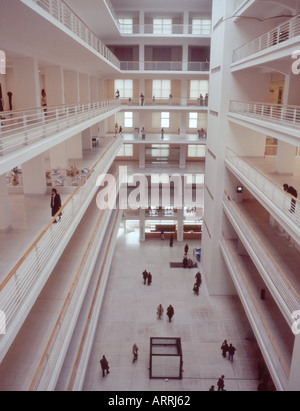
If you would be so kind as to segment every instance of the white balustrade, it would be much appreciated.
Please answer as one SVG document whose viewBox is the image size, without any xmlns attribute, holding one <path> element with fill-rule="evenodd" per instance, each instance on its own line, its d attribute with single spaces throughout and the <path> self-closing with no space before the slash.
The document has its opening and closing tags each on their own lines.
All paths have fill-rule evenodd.
<svg viewBox="0 0 300 411">
<path fill-rule="evenodd" d="M 276 122 L 297 128 L 300 128 L 300 106 L 284 105 L 263 103 L 259 102 L 250 102 L 231 100 L 230 105 L 229 111 L 232 113 L 243 115 L 254 118 L 264 120 L 270 122 Z"/>
<path fill-rule="evenodd" d="M 63 215 L 61 220 L 58 224 L 53 224 L 54 219 L 49 223 L 15 267 L 3 281 L 0 285 L 0 306 L 2 311 L 5 312 L 8 332 L 14 325 L 14 320 L 20 311 L 30 303 L 35 294 L 37 289 L 46 281 L 47 273 L 53 265 L 53 256 L 59 247 L 63 247 L 65 237 L 70 231 L 75 229 L 74 223 L 79 217 L 84 209 L 92 199 L 97 190 L 97 180 L 99 176 L 105 173 L 119 149 L 121 145 L 121 139 L 115 139 L 102 154 L 96 163 L 63 206 L 61 210 Z M 2 340 L 6 336 L 0 336 L 0 345 Z"/>
<path fill-rule="evenodd" d="M 269 284 L 269 290 L 274 294 L 271 290 L 276 290 L 275 294 L 279 297 L 276 303 L 281 305 L 287 314 L 286 316 L 289 320 L 291 326 L 293 321 L 292 317 L 292 313 L 300 309 L 300 297 L 295 288 L 274 258 L 266 245 L 256 232 L 254 228 L 246 218 L 235 202 L 231 199 L 227 193 L 224 193 L 223 201 L 225 212 L 230 214 L 229 217 L 233 219 L 239 230 L 247 241 L 248 246 L 244 244 L 248 250 L 255 254 L 255 258 L 259 260 L 260 264 L 264 270 L 261 274 L 266 284 Z"/>
<path fill-rule="evenodd" d="M 233 63 L 253 55 L 264 50 L 300 36 L 300 17 L 298 14 L 297 16 L 267 32 L 235 50 L 234 49 L 233 56 Z"/>
<path fill-rule="evenodd" d="M 275 182 L 271 178 L 264 174 L 258 169 L 243 158 L 239 156 L 233 151 L 227 147 L 225 160 L 228 164 L 233 166 L 237 170 L 254 186 L 256 190 L 260 191 L 264 197 L 268 199 L 269 203 L 274 205 L 278 209 L 291 221 L 291 223 L 297 231 L 300 229 L 300 201 L 296 199 L 286 192 Z M 295 208 L 293 212 L 291 212 L 292 208 L 292 200 L 295 200 Z"/>
<path fill-rule="evenodd" d="M 246 275 L 242 269 L 237 256 L 225 234 L 224 233 L 220 241 L 221 249 L 228 267 L 241 294 L 240 296 L 243 300 L 243 305 L 247 305 L 247 312 L 251 315 L 252 327 L 254 330 L 258 330 L 259 335 L 256 335 L 257 340 L 264 346 L 261 348 L 268 357 L 271 364 L 270 369 L 274 370 L 280 386 L 282 389 L 286 388 L 290 372 L 289 368 L 282 354 L 278 345 L 259 304 L 254 295 L 254 293 L 250 286 Z"/>
<path fill-rule="evenodd" d="M 99 54 L 120 69 L 120 61 L 92 31 L 76 14 L 63 0 L 33 0 L 35 3 L 57 20 L 65 27 L 70 30 L 82 40 L 99 53 Z"/>
<path fill-rule="evenodd" d="M 70 127 L 80 124 L 85 121 L 112 110 L 120 105 L 120 101 L 116 99 L 91 103 L 81 103 L 66 105 L 34 108 L 25 110 L 9 111 L 1 113 L 0 133 L 0 157 L 20 149 L 27 145 L 49 137 Z"/>
</svg>

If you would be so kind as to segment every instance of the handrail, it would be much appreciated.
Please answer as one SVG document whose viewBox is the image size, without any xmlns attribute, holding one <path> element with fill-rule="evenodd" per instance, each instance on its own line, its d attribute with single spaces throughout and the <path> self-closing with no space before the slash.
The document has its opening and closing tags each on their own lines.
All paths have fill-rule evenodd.
<svg viewBox="0 0 300 411">
<path fill-rule="evenodd" d="M 242 269 L 240 264 L 224 231 L 222 231 L 223 238 L 228 247 L 233 258 L 241 275 L 250 295 L 258 313 L 262 321 L 276 351 L 281 363 L 284 368 L 287 377 L 288 375 L 288 378 L 290 374 L 290 370 L 285 361 L 277 344 L 273 335 L 263 314 L 263 313 L 251 288 L 244 272 Z"/>
<path fill-rule="evenodd" d="M 79 266 L 73 280 L 70 288 L 68 292 L 63 305 L 56 322 L 53 329 L 50 337 L 43 354 L 34 376 L 30 386 L 29 391 L 33 391 L 44 364 L 46 360 L 49 355 L 49 351 L 55 337 L 58 331 L 62 321 L 64 315 L 71 298 L 72 298 L 72 294 L 78 281 L 80 274 L 82 274 L 82 269 L 86 260 L 92 244 L 94 240 L 105 211 L 106 210 L 102 209 L 94 229 L 84 253 Z M 118 171 L 114 178 L 118 178 L 119 173 Z M 108 196 L 109 196 L 113 190 L 112 188 Z"/>
<path fill-rule="evenodd" d="M 32 0 L 40 7 L 54 18 L 60 22 L 63 26 L 70 30 L 82 40 L 86 43 L 96 51 L 103 57 L 119 69 L 120 63 L 118 59 L 110 50 L 96 35 L 82 20 L 65 2 L 64 0 Z M 26 3 L 27 5 L 26 0 L 22 0 Z"/>
<path fill-rule="evenodd" d="M 91 319 L 96 300 L 96 298 L 100 285 L 100 283 L 107 258 L 110 247 L 116 224 L 118 218 L 120 213 L 120 209 L 118 209 L 108 243 L 103 261 L 93 296 L 92 301 L 87 318 L 82 336 L 80 342 L 72 372 L 69 382 L 67 391 L 71 391 L 71 388 L 74 380 L 78 365 L 79 360 L 82 352 L 84 341 L 86 337 L 88 329 Z"/>
<path fill-rule="evenodd" d="M 255 54 L 261 51 L 263 51 L 271 47 L 275 46 L 300 35 L 300 14 L 279 25 L 260 36 L 234 50 L 232 59 L 233 63 Z"/>
<path fill-rule="evenodd" d="M 239 114 L 247 116 L 265 120 L 273 122 L 279 122 L 291 126 L 298 128 L 300 127 L 300 106 L 294 105 L 290 105 L 272 104 L 261 102 L 243 101 L 231 100 L 229 110 L 232 113 Z"/>
<path fill-rule="evenodd" d="M 257 255 L 273 284 L 289 309 L 291 314 L 300 308 L 300 295 L 270 252 L 265 244 L 255 231 L 253 227 L 240 209 L 225 189 L 224 194 L 224 202 L 228 207 L 231 203 L 242 220 L 238 220 L 239 227 L 249 241 L 251 246 L 262 251 L 262 255 Z M 251 240 L 251 236 L 249 237 L 249 232 L 252 233 L 253 237 L 260 247 L 255 247 L 255 243 Z M 249 230 L 246 233 L 245 227 Z M 292 323 L 292 318 L 290 315 L 290 319 Z M 290 299 L 287 301 L 286 296 Z M 268 261 L 272 264 L 268 265 Z"/>
<path fill-rule="evenodd" d="M 11 111 L 3 113 L 0 124 L 0 157 L 20 149 L 30 144 L 41 140 L 51 136 L 99 115 L 103 114 L 116 107 L 120 106 L 120 101 L 117 99 L 109 99 L 96 102 L 68 104 L 69 105 L 48 106 Z"/>
<path fill-rule="evenodd" d="M 81 209 L 89 200 L 93 194 L 96 188 L 98 175 L 103 174 L 105 168 L 113 158 L 119 147 L 120 139 L 115 139 L 104 152 L 90 171 L 73 193 L 64 204 L 62 208 L 57 214 L 64 210 L 62 221 L 58 224 L 53 225 L 55 216 L 30 247 L 14 268 L 2 282 L 0 286 L 1 294 L 1 300 L 0 304 L 1 308 L 6 314 L 6 323 L 8 331 L 11 322 L 19 311 L 19 308 L 29 295 L 42 285 L 44 280 L 47 279 L 43 273 L 47 274 L 51 267 L 53 254 L 65 236 L 74 219 L 78 218 Z M 106 158 L 105 162 L 102 161 Z"/>
</svg>

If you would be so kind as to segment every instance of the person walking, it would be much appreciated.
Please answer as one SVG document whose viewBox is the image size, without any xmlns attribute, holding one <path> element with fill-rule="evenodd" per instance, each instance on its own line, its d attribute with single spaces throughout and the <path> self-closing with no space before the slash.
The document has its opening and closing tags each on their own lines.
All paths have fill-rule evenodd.
<svg viewBox="0 0 300 411">
<path fill-rule="evenodd" d="M 223 374 L 219 379 L 217 383 L 218 389 L 218 391 L 224 391 L 225 385 L 224 378 L 225 378 Z"/>
<path fill-rule="evenodd" d="M 236 348 L 230 344 L 228 348 L 229 355 L 229 359 L 232 363 L 233 362 L 233 358 L 235 354 Z"/>
<path fill-rule="evenodd" d="M 184 249 L 185 255 L 187 255 L 189 251 L 189 248 L 188 244 L 186 244 Z"/>
<path fill-rule="evenodd" d="M 172 234 L 170 237 L 170 247 L 173 247 L 174 239 Z"/>
<path fill-rule="evenodd" d="M 149 272 L 147 278 L 147 282 L 149 287 L 152 283 L 152 276 L 150 272 Z"/>
<path fill-rule="evenodd" d="M 144 283 L 144 285 L 146 285 L 148 278 L 148 273 L 145 269 L 143 273 L 142 272 Z"/>
<path fill-rule="evenodd" d="M 110 373 L 109 368 L 109 364 L 105 356 L 103 354 L 103 358 L 100 360 L 101 370 L 102 368 L 102 373 L 103 377 L 106 377 L 104 376 Z M 106 371 L 106 374 L 105 373 Z"/>
<path fill-rule="evenodd" d="M 138 351 L 139 349 L 136 343 L 135 345 L 134 343 L 132 351 L 133 353 L 133 363 L 135 363 L 137 361 L 138 357 Z"/>
<path fill-rule="evenodd" d="M 228 350 L 229 347 L 228 346 L 227 340 L 224 340 L 224 341 L 221 347 L 223 357 L 226 358 L 226 357 Z"/>
<path fill-rule="evenodd" d="M 199 297 L 199 289 L 200 285 L 196 282 L 194 285 L 193 290 L 194 294 L 198 295 Z"/>
<path fill-rule="evenodd" d="M 145 97 L 143 93 L 142 92 L 140 96 L 141 102 L 141 106 L 144 106 Z"/>
<path fill-rule="evenodd" d="M 51 196 L 51 201 L 50 205 L 52 212 L 51 214 L 53 218 L 56 214 L 57 214 L 61 207 L 61 198 L 56 189 L 52 189 Z M 59 222 L 61 219 L 62 213 L 60 213 L 58 217 L 59 217 Z M 57 222 L 56 218 L 53 223 L 57 223 Z"/>
<path fill-rule="evenodd" d="M 173 309 L 172 305 L 170 305 L 167 310 L 167 315 L 169 319 L 169 322 L 171 322 L 174 315 L 174 307 Z"/>
<path fill-rule="evenodd" d="M 195 277 L 196 278 L 196 282 L 199 286 L 200 287 L 202 283 L 202 279 L 201 274 L 202 273 L 198 272 Z"/>
<path fill-rule="evenodd" d="M 161 304 L 160 304 L 157 309 L 157 315 L 158 319 L 161 319 L 163 315 L 164 311 L 164 310 Z"/>
</svg>

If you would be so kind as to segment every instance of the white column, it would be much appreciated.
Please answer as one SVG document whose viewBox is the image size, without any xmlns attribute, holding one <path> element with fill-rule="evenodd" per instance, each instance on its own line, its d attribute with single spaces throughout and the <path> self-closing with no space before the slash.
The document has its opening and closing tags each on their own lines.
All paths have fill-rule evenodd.
<svg viewBox="0 0 300 411">
<path fill-rule="evenodd" d="M 184 210 L 182 209 L 178 209 L 177 215 L 178 217 L 177 235 L 177 241 L 179 242 L 183 242 L 184 238 L 183 239 L 184 229 Z"/>
<path fill-rule="evenodd" d="M 46 174 L 44 154 L 42 154 L 22 164 L 23 183 L 24 189 L 24 195 L 44 195 L 47 191 Z"/>
<path fill-rule="evenodd" d="M 82 146 L 83 150 L 92 150 L 92 137 L 91 128 L 88 128 L 82 132 Z"/>
<path fill-rule="evenodd" d="M 55 169 L 65 169 L 69 168 L 68 153 L 67 145 L 67 141 L 64 142 L 59 144 L 54 147 L 50 150 L 50 166 L 52 170 Z"/>
<path fill-rule="evenodd" d="M 145 163 L 146 159 L 145 161 L 146 149 L 146 145 L 144 144 L 139 144 L 139 168 L 145 168 Z"/>
<path fill-rule="evenodd" d="M 15 88 L 14 97 L 14 109 L 23 109 L 31 107 L 41 107 L 41 91 L 39 86 L 39 82 L 38 65 L 36 60 L 32 58 L 28 57 L 24 58 L 16 58 L 13 62 L 14 90 Z"/>
<path fill-rule="evenodd" d="M 187 112 L 183 111 L 181 114 L 181 122 L 180 133 L 181 135 L 185 135 L 186 133 L 187 115 Z"/>
<path fill-rule="evenodd" d="M 145 71 L 145 63 L 144 65 L 145 57 L 145 46 L 143 43 L 139 45 L 139 70 L 143 71 L 144 69 Z"/>
<path fill-rule="evenodd" d="M 69 159 L 75 160 L 82 159 L 83 156 L 82 151 L 82 136 L 80 132 L 79 134 L 77 134 L 71 138 L 67 140 L 67 147 L 68 155 Z"/>
<path fill-rule="evenodd" d="M 61 66 L 45 66 L 45 89 L 47 96 L 47 105 L 50 106 L 60 105 L 65 103 L 64 92 L 64 75 L 63 70 Z"/>
<path fill-rule="evenodd" d="M 79 75 L 77 71 L 65 71 L 64 74 L 64 86 L 65 104 L 73 104 L 78 103 L 80 99 L 79 82 Z"/>
<path fill-rule="evenodd" d="M 83 103 L 88 103 L 90 100 L 90 84 L 89 77 L 87 74 L 83 74 L 81 72 L 79 76 L 80 92 L 80 102 Z"/>
<path fill-rule="evenodd" d="M 188 44 L 183 44 L 182 51 L 183 70 L 183 72 L 186 71 L 188 71 L 188 59 L 189 51 Z"/>
<path fill-rule="evenodd" d="M 185 106 L 187 105 L 188 95 L 188 79 L 182 79 L 181 82 L 181 104 Z"/>
<path fill-rule="evenodd" d="M 143 242 L 145 241 L 145 209 L 142 209 L 141 207 L 139 215 L 140 219 L 140 241 Z"/>
<path fill-rule="evenodd" d="M 294 173 L 295 162 L 296 154 L 296 150 L 295 146 L 289 144 L 282 141 L 278 141 L 278 149 L 276 163 L 276 174 L 289 175 L 293 175 Z"/>
<path fill-rule="evenodd" d="M 181 144 L 180 147 L 180 153 L 179 164 L 179 168 L 183 168 L 182 169 L 186 167 L 186 163 L 187 149 L 187 145 L 183 144 Z"/>
<path fill-rule="evenodd" d="M 145 14 L 144 10 L 140 10 L 139 13 L 139 28 L 140 26 L 139 34 L 144 34 L 145 32 L 145 26 L 144 28 L 145 22 Z"/>
<path fill-rule="evenodd" d="M 9 232 L 12 228 L 11 216 L 8 191 L 6 179 L 6 175 L 1 175 L 0 178 L 0 199 L 1 197 L 0 206 L 0 232 Z"/>
</svg>

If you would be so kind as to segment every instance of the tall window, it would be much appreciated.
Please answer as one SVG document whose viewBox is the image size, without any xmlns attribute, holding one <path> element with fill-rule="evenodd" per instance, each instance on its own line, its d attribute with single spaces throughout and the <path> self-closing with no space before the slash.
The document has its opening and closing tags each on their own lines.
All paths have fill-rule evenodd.
<svg viewBox="0 0 300 411">
<path fill-rule="evenodd" d="M 170 149 L 169 150 L 169 145 L 152 144 L 152 157 L 168 157 Z"/>
<path fill-rule="evenodd" d="M 171 80 L 153 80 L 152 87 L 152 92 L 154 97 L 155 95 L 155 98 L 162 99 L 168 99 L 171 93 Z"/>
<path fill-rule="evenodd" d="M 124 112 L 124 128 L 133 128 L 133 112 Z"/>
<path fill-rule="evenodd" d="M 125 18 L 127 19 L 119 19 L 120 27 L 120 32 L 123 34 L 132 34 L 133 32 L 133 20 L 131 19 Z"/>
<path fill-rule="evenodd" d="M 193 19 L 192 22 L 192 34 L 197 35 L 210 35 L 211 33 L 211 20 L 207 19 Z"/>
<path fill-rule="evenodd" d="M 125 99 L 133 98 L 133 80 L 115 80 L 114 84 L 115 90 L 119 90 L 120 94 L 120 98 L 127 98 Z"/>
<path fill-rule="evenodd" d="M 123 145 L 120 150 L 117 156 L 120 157 L 132 157 L 133 155 L 133 145 L 131 144 L 123 144 Z"/>
<path fill-rule="evenodd" d="M 202 145 L 188 145 L 188 157 L 204 158 L 206 155 L 206 146 Z"/>
<path fill-rule="evenodd" d="M 165 34 L 167 35 L 172 34 L 172 19 L 165 19 L 159 18 L 161 19 L 153 19 L 153 33 L 156 34 Z"/>
<path fill-rule="evenodd" d="M 208 80 L 191 80 L 190 83 L 190 98 L 193 99 L 198 99 L 201 93 L 203 96 L 204 97 L 207 92 L 208 94 L 209 84 Z"/>
<path fill-rule="evenodd" d="M 197 129 L 198 127 L 198 113 L 196 113 L 192 112 L 194 113 L 189 113 L 189 128 L 192 129 Z"/>
<path fill-rule="evenodd" d="M 161 115 L 161 127 L 164 128 L 169 128 L 170 126 L 170 112 L 162 112 Z"/>
</svg>

